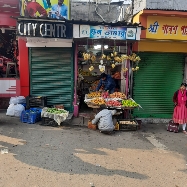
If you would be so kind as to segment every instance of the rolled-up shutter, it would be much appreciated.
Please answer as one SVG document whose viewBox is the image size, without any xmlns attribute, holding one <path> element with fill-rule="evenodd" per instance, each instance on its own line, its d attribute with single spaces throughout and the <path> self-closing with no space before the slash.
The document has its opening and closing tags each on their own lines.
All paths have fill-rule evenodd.
<svg viewBox="0 0 187 187">
<path fill-rule="evenodd" d="M 175 91 L 179 88 L 183 80 L 184 66 L 184 58 L 185 58 L 183 54 L 169 53 L 140 53 L 139 55 L 142 60 L 141 60 L 139 64 L 140 70 L 134 74 L 134 79 L 133 96 L 134 100 L 140 104 L 144 108 L 139 110 L 137 108 L 133 113 L 135 117 L 146 118 L 171 118 L 172 116 L 174 106 L 172 100 L 173 95 Z"/>
<path fill-rule="evenodd" d="M 47 105 L 63 104 L 67 110 L 72 111 L 73 109 L 72 103 L 73 101 L 73 93 L 74 89 L 73 88 L 74 82 L 73 69 L 72 48 L 30 48 L 30 94 L 33 96 L 47 96 Z"/>
</svg>

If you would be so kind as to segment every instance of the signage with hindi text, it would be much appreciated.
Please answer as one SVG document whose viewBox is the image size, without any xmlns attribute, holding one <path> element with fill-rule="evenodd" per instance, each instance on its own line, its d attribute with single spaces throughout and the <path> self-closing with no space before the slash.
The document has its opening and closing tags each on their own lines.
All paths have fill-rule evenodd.
<svg viewBox="0 0 187 187">
<path fill-rule="evenodd" d="M 154 39 L 173 40 L 187 40 L 187 18 L 167 17 L 149 16 L 147 19 L 147 25 L 146 38 Z"/>
<path fill-rule="evenodd" d="M 104 38 L 107 39 L 126 40 L 136 40 L 137 28 L 120 27 L 102 26 L 94 26 L 84 25 L 80 25 L 80 38 L 87 37 L 87 38 L 96 39 Z"/>
</svg>

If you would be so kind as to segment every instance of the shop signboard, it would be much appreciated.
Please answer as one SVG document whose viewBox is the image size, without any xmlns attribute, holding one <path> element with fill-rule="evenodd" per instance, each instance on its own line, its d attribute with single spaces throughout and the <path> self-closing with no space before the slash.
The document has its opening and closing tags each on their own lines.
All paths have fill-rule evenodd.
<svg viewBox="0 0 187 187">
<path fill-rule="evenodd" d="M 80 25 L 80 38 L 82 38 L 87 37 L 93 39 L 98 39 L 103 38 L 107 39 L 124 40 L 128 39 L 129 40 L 136 40 L 137 30 L 136 28 L 120 27 L 102 26 L 94 26 L 84 25 Z"/>
<path fill-rule="evenodd" d="M 62 22 L 53 22 L 29 20 L 19 20 L 17 24 L 17 35 L 23 37 L 39 37 L 52 38 L 71 39 L 72 39 L 73 35 L 73 24 Z"/>
<path fill-rule="evenodd" d="M 70 0 L 19 0 L 19 2 L 20 16 L 29 17 L 46 17 L 63 20 L 64 18 L 66 19 L 70 19 Z"/>
<path fill-rule="evenodd" d="M 146 38 L 154 39 L 171 40 L 187 40 L 187 18 L 167 17 L 149 16 L 147 19 L 147 25 Z"/>
</svg>

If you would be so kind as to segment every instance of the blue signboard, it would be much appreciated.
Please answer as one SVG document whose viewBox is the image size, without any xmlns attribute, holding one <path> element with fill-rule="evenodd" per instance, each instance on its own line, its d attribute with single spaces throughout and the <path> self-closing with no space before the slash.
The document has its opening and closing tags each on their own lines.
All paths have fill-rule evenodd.
<svg viewBox="0 0 187 187">
<path fill-rule="evenodd" d="M 80 38 L 84 38 L 85 37 L 93 39 L 98 39 L 103 38 L 107 39 L 122 40 L 136 40 L 137 30 L 137 28 L 122 27 L 118 27 L 102 26 L 94 26 L 84 25 L 80 25 Z"/>
<path fill-rule="evenodd" d="M 125 40 L 126 38 L 126 34 L 127 28 L 125 27 L 116 27 L 100 26 L 90 26 L 90 38 L 94 39 L 101 38 L 116 39 Z"/>
</svg>

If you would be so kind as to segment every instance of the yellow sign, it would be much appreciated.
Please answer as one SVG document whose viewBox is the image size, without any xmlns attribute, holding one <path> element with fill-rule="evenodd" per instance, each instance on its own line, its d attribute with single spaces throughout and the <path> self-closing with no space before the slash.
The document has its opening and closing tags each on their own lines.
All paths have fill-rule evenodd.
<svg viewBox="0 0 187 187">
<path fill-rule="evenodd" d="M 147 25 L 146 38 L 154 39 L 171 40 L 187 40 L 187 18 L 164 17 L 150 16 L 148 17 L 147 18 Z"/>
<path fill-rule="evenodd" d="M 20 14 L 21 16 L 30 17 L 46 17 L 63 20 L 64 19 L 70 19 L 70 5 L 69 0 L 19 0 Z"/>
</svg>

